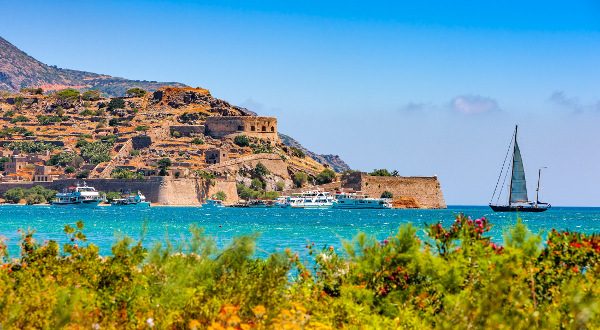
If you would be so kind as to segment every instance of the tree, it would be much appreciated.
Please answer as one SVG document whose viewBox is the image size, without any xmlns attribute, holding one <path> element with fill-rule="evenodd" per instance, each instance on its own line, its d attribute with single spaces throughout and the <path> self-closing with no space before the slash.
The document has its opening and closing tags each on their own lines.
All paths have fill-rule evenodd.
<svg viewBox="0 0 600 330">
<path fill-rule="evenodd" d="M 71 102 L 76 101 L 78 100 L 80 96 L 80 92 L 77 90 L 70 88 L 59 91 L 55 93 L 55 95 L 59 100 L 63 101 L 67 101 Z"/>
<path fill-rule="evenodd" d="M 158 162 L 158 168 L 160 169 L 159 174 L 161 176 L 166 176 L 167 174 L 167 170 L 172 164 L 171 160 L 170 159 L 165 157 L 165 158 L 160 159 Z"/>
<path fill-rule="evenodd" d="M 111 144 L 100 141 L 88 142 L 84 140 L 77 141 L 81 151 L 81 156 L 85 160 L 93 164 L 98 164 L 104 162 L 111 161 L 110 152 L 112 148 Z"/>
<path fill-rule="evenodd" d="M 65 166 L 71 163 L 77 155 L 75 153 L 71 152 L 61 152 L 61 153 L 51 156 L 47 163 L 47 165 L 54 166 L 56 165 Z"/>
<path fill-rule="evenodd" d="M 278 181 L 276 184 L 276 191 L 283 191 L 285 187 L 285 182 L 283 181 Z"/>
<path fill-rule="evenodd" d="M 260 162 L 255 166 L 253 173 L 254 172 L 255 177 L 262 179 L 267 175 L 270 173 L 270 172 L 266 166 Z"/>
<path fill-rule="evenodd" d="M 24 189 L 22 188 L 11 188 L 4 193 L 4 198 L 7 202 L 12 203 L 19 203 L 20 200 L 24 198 L 25 194 Z"/>
<path fill-rule="evenodd" d="M 126 97 L 140 97 L 144 96 L 147 92 L 143 89 L 136 87 L 132 88 L 131 88 L 126 91 Z"/>
<path fill-rule="evenodd" d="M 384 198 L 389 199 L 393 198 L 393 194 L 389 191 L 385 190 L 387 191 L 385 191 L 381 194 L 381 198 Z"/>
<path fill-rule="evenodd" d="M 250 143 L 249 138 L 245 135 L 239 135 L 234 138 L 234 143 L 237 145 L 241 147 L 246 147 L 250 145 Z"/>
<path fill-rule="evenodd" d="M 10 161 L 10 158 L 6 157 L 0 157 L 0 171 L 4 171 L 4 167 L 5 163 Z"/>
<path fill-rule="evenodd" d="M 120 199 L 121 197 L 121 193 L 113 191 L 112 191 L 105 193 L 105 197 L 106 199 L 109 203 L 115 200 L 116 199 Z"/>
<path fill-rule="evenodd" d="M 251 188 L 254 190 L 263 190 L 265 187 L 265 182 L 257 178 L 253 179 L 252 179 L 250 187 Z"/>
<path fill-rule="evenodd" d="M 96 101 L 100 100 L 101 96 L 101 95 L 100 91 L 96 90 L 87 90 L 89 91 L 85 91 L 82 95 L 82 100 L 87 101 Z"/>
<path fill-rule="evenodd" d="M 308 177 L 306 173 L 302 172 L 299 172 L 295 173 L 292 179 L 296 187 L 300 188 L 301 187 L 308 181 Z"/>
<path fill-rule="evenodd" d="M 316 182 L 319 184 L 324 184 L 333 182 L 336 177 L 336 173 L 333 170 L 329 169 L 325 169 L 320 173 L 318 174 L 316 178 Z"/>
<path fill-rule="evenodd" d="M 375 169 L 373 172 L 369 173 L 369 175 L 374 176 L 392 176 L 390 172 L 386 169 Z"/>
<path fill-rule="evenodd" d="M 67 166 L 64 171 L 67 174 L 71 174 L 75 172 L 75 168 L 72 166 Z"/>
<path fill-rule="evenodd" d="M 77 179 L 81 179 L 88 178 L 88 177 L 90 173 L 90 171 L 88 170 L 84 170 L 77 173 L 76 177 Z"/>
<path fill-rule="evenodd" d="M 111 111 L 117 109 L 121 109 L 125 108 L 125 101 L 121 98 L 112 98 L 108 104 L 108 110 Z"/>
<path fill-rule="evenodd" d="M 213 199 L 224 201 L 227 199 L 227 195 L 222 191 L 219 191 L 211 197 L 213 197 Z"/>
</svg>

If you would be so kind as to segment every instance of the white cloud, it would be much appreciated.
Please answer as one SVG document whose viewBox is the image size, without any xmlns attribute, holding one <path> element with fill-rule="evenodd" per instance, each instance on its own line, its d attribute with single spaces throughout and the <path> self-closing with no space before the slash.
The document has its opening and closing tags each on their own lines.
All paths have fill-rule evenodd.
<svg viewBox="0 0 600 330">
<path fill-rule="evenodd" d="M 547 100 L 560 108 L 568 110 L 576 114 L 581 113 L 585 111 L 593 111 L 600 112 L 600 101 L 590 104 L 585 104 L 580 101 L 579 98 L 567 96 L 564 91 L 554 91 Z"/>
<path fill-rule="evenodd" d="M 400 111 L 403 112 L 414 113 L 429 110 L 435 108 L 435 106 L 429 103 L 415 102 L 410 102 L 400 107 Z"/>
<path fill-rule="evenodd" d="M 491 98 L 477 95 L 461 95 L 452 99 L 450 103 L 450 109 L 456 112 L 461 113 L 466 115 L 470 115 L 486 113 L 500 111 L 500 108 L 496 100 Z"/>
</svg>

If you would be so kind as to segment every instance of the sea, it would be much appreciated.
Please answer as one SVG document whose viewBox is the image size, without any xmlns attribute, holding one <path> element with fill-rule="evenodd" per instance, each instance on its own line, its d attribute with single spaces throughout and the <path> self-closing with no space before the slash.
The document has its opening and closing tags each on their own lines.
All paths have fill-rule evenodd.
<svg viewBox="0 0 600 330">
<path fill-rule="evenodd" d="M 502 243 L 504 233 L 520 219 L 532 232 L 545 236 L 551 228 L 589 233 L 600 233 L 600 208 L 564 207 L 554 207 L 543 213 L 494 213 L 486 206 L 450 206 L 446 209 L 434 210 L 401 209 L 381 210 L 296 209 L 270 208 L 213 208 L 191 207 L 107 207 L 85 208 L 66 206 L 44 206 L 0 205 L 0 235 L 8 246 L 10 257 L 18 257 L 20 230 L 35 230 L 34 238 L 40 243 L 50 240 L 66 243 L 68 239 L 63 230 L 66 225 L 73 225 L 81 219 L 84 223 L 83 231 L 89 242 L 99 246 L 101 255 L 111 255 L 111 245 L 120 238 L 128 236 L 150 248 L 156 244 L 170 242 L 174 247 L 190 238 L 189 227 L 194 224 L 204 229 L 205 233 L 215 239 L 219 247 L 224 247 L 236 237 L 257 233 L 257 256 L 264 256 L 288 248 L 303 255 L 308 244 L 314 244 L 317 249 L 331 246 L 340 250 L 343 240 L 350 240 L 361 231 L 382 240 L 395 234 L 403 223 L 411 223 L 418 228 L 418 235 L 425 236 L 425 225 L 440 222 L 448 226 L 461 213 L 473 218 L 486 217 L 491 221 L 492 229 L 488 234 L 494 242 Z"/>
</svg>

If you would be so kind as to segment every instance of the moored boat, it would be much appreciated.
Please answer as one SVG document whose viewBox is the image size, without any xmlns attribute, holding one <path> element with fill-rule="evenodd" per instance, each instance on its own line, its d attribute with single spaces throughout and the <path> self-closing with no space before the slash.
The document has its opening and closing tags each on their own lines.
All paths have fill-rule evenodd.
<svg viewBox="0 0 600 330">
<path fill-rule="evenodd" d="M 335 201 L 335 198 L 328 192 L 317 190 L 312 191 L 308 191 L 300 193 L 294 194 L 286 199 L 286 201 L 282 204 L 282 207 L 301 208 L 332 208 Z"/>
<path fill-rule="evenodd" d="M 391 201 L 389 199 L 381 198 L 371 198 L 364 194 L 358 193 L 337 193 L 336 196 L 336 201 L 333 206 L 333 208 L 340 209 L 391 209 L 392 207 Z"/>
<path fill-rule="evenodd" d="M 150 207 L 150 202 L 146 201 L 146 199 L 144 195 L 139 191 L 134 195 L 129 195 L 124 198 L 116 199 L 114 199 L 111 203 L 112 206 L 129 206 L 146 207 Z"/>
<path fill-rule="evenodd" d="M 84 182 L 83 187 L 78 184 L 75 186 L 69 187 L 62 192 L 56 194 L 54 201 L 53 200 L 52 205 L 65 205 L 88 206 L 95 207 L 105 199 L 101 195 L 94 187 L 90 187 Z"/>
<path fill-rule="evenodd" d="M 552 206 L 548 203 L 540 202 L 539 197 L 541 173 L 541 167 L 538 171 L 538 177 L 535 201 L 529 201 L 523 161 L 517 140 L 518 126 L 516 126 L 509 148 L 509 153 L 512 147 L 512 158 L 509 166 L 510 170 L 504 171 L 507 158 L 509 154 L 507 154 L 495 187 L 489 206 L 496 212 L 543 212 L 547 210 Z M 504 180 L 508 174 L 511 174 L 508 191 L 508 204 L 498 204 L 499 200 L 502 195 L 504 184 L 499 186 L 500 181 L 504 173 Z M 493 199 L 496 198 L 495 205 Z"/>
</svg>

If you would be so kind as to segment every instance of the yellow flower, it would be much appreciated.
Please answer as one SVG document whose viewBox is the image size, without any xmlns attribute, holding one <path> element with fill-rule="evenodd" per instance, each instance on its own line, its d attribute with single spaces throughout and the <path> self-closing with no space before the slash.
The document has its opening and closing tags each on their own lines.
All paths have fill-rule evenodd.
<svg viewBox="0 0 600 330">
<path fill-rule="evenodd" d="M 256 317 L 261 318 L 266 312 L 266 310 L 264 306 L 262 305 L 256 305 L 252 310 Z"/>
<path fill-rule="evenodd" d="M 198 320 L 194 319 L 192 321 L 191 319 L 188 326 L 190 330 L 197 330 L 200 326 L 200 322 Z"/>
</svg>

